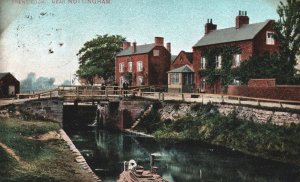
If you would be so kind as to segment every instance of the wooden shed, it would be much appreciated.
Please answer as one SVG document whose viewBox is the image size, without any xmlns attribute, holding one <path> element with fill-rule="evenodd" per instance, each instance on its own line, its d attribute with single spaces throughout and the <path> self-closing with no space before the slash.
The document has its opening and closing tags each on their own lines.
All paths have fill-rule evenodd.
<svg viewBox="0 0 300 182">
<path fill-rule="evenodd" d="M 20 93 L 20 82 L 10 73 L 0 73 L 0 98 L 14 97 L 15 95 Z"/>
</svg>

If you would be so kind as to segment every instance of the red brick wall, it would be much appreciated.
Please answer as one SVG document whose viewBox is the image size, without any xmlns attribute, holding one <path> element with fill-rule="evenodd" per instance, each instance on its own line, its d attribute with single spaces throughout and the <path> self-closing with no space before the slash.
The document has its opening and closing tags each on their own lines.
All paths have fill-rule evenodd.
<svg viewBox="0 0 300 182">
<path fill-rule="evenodd" d="M 116 57 L 116 61 L 115 70 L 116 80 L 119 85 L 120 81 L 120 75 L 121 77 L 122 73 L 119 72 L 119 64 L 123 62 L 125 63 L 125 70 L 123 74 L 125 73 L 128 72 L 128 63 L 131 59 L 133 65 L 132 66 L 132 73 L 136 75 L 134 80 L 132 82 L 132 86 L 135 86 L 137 82 L 137 78 L 139 75 L 143 75 L 147 73 L 148 75 L 148 54 L 139 54 L 137 55 L 136 55 Z M 139 61 L 143 61 L 143 66 L 144 70 L 143 73 L 139 72 L 137 72 L 137 62 Z M 144 77 L 144 81 L 146 85 L 148 84 L 148 80 L 146 76 L 146 74 Z"/>
<path fill-rule="evenodd" d="M 177 57 L 171 65 L 170 71 L 171 70 L 172 70 L 176 68 L 178 68 L 185 65 L 190 65 L 188 66 L 193 67 L 193 65 L 188 59 L 184 51 L 181 51 Z M 182 62 L 181 60 L 182 58 Z"/>
<path fill-rule="evenodd" d="M 241 49 L 241 59 L 242 61 L 246 60 L 253 55 L 253 41 L 251 40 L 246 40 L 244 41 L 235 42 L 229 43 L 219 44 L 201 47 L 194 47 L 193 50 L 193 65 L 195 73 L 195 84 L 196 88 L 199 88 L 201 83 L 201 78 L 199 78 L 199 72 L 201 56 L 201 50 L 203 50 L 205 48 L 212 48 L 224 46 L 239 46 Z M 218 88 L 217 90 L 222 90 Z M 218 91 L 217 93 L 222 93 Z M 217 87 L 219 87 L 218 85 Z M 209 92 L 211 92 L 210 90 Z"/>
<path fill-rule="evenodd" d="M 170 53 L 165 47 L 160 46 L 156 46 L 149 54 L 149 61 L 148 65 L 149 69 L 148 73 L 149 85 L 166 85 L 168 84 L 168 80 L 167 71 L 171 70 L 170 69 L 171 54 Z M 159 56 L 153 56 L 153 50 L 159 50 Z"/>
<path fill-rule="evenodd" d="M 286 100 L 293 100 L 300 101 L 300 86 L 287 86 L 281 85 L 283 86 L 267 87 L 254 87 L 242 86 L 238 86 L 230 85 L 228 88 L 228 95 L 232 95 L 243 96 L 261 98 L 273 99 Z"/>
<path fill-rule="evenodd" d="M 273 27 L 274 20 L 270 20 L 268 24 L 264 27 L 262 31 L 261 31 L 255 36 L 254 41 L 254 53 L 257 55 L 261 55 L 266 52 L 273 53 L 278 51 L 279 49 L 279 45 L 277 41 L 275 41 L 275 45 L 267 45 L 266 42 L 266 32 L 269 31 L 274 32 Z"/>
<path fill-rule="evenodd" d="M 248 87 L 275 87 L 276 85 L 276 80 L 274 79 L 252 79 L 248 81 Z"/>
</svg>

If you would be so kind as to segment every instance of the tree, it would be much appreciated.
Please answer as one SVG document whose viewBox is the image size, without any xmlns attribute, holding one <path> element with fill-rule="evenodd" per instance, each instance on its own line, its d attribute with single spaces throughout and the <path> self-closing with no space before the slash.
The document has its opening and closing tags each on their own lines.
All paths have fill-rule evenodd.
<svg viewBox="0 0 300 182">
<path fill-rule="evenodd" d="M 272 78 L 275 78 L 277 82 L 281 83 L 284 82 L 285 76 L 284 78 L 282 74 L 281 76 L 281 65 L 280 60 L 278 54 L 273 54 L 265 53 L 267 54 L 256 56 L 258 55 L 250 57 L 247 61 L 243 61 L 235 74 L 236 74 L 236 78 L 242 82 L 242 84 L 247 84 L 250 79 Z"/>
<path fill-rule="evenodd" d="M 97 37 L 89 41 L 87 41 L 77 54 L 79 57 L 79 68 L 76 73 L 79 77 L 87 80 L 90 84 L 94 84 L 94 77 L 98 75 L 106 81 L 109 79 L 113 80 L 114 76 L 115 62 L 114 64 L 116 54 L 122 50 L 121 46 L 125 39 L 125 38 L 119 35 L 111 35 L 105 34 L 107 35 L 97 35 Z"/>
<path fill-rule="evenodd" d="M 280 44 L 280 51 L 279 49 L 280 56 L 281 68 L 280 72 L 285 79 L 283 82 L 287 83 L 291 83 L 293 82 L 296 71 L 295 67 L 296 63 L 296 57 L 297 51 L 299 54 L 300 36 L 300 2 L 295 0 L 287 0 L 285 5 L 282 1 L 276 10 L 279 16 L 279 20 L 275 23 L 274 27 L 275 33 L 274 37 Z"/>
</svg>

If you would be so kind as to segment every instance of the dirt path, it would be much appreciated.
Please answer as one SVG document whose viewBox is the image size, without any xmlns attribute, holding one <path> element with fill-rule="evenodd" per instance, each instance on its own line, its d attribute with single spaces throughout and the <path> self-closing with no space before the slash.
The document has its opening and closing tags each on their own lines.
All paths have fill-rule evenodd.
<svg viewBox="0 0 300 182">
<path fill-rule="evenodd" d="M 6 145 L 0 142 L 0 147 L 1 147 L 11 156 L 17 161 L 20 162 L 21 160 L 21 158 L 17 155 L 16 154 L 13 149 L 12 149 Z"/>
</svg>

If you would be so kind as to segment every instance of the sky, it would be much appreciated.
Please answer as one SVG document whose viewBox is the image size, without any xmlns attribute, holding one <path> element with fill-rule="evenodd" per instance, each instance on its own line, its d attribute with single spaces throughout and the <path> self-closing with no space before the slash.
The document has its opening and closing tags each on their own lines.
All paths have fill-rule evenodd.
<svg viewBox="0 0 300 182">
<path fill-rule="evenodd" d="M 88 0 L 96 3 L 90 3 L 86 0 L 1 0 L 0 5 L 0 72 L 11 72 L 20 80 L 25 79 L 29 72 L 35 72 L 37 76 L 55 77 L 57 85 L 73 76 L 78 68 L 78 58 L 76 54 L 86 41 L 93 39 L 96 35 L 111 34 L 116 34 L 121 35 L 131 42 L 136 41 L 138 45 L 148 43 L 154 43 L 154 36 L 159 36 L 164 37 L 165 42 L 171 42 L 172 55 L 178 54 L 181 50 L 192 51 L 192 47 L 204 34 L 204 26 L 208 19 L 212 19 L 214 24 L 217 24 L 218 29 L 226 28 L 235 26 L 235 18 L 238 14 L 238 10 L 246 11 L 250 19 L 250 23 L 262 22 L 268 19 L 279 19 L 276 10 L 279 0 L 163 0 Z M 101 1 L 110 1 L 110 3 L 98 3 Z"/>
</svg>

